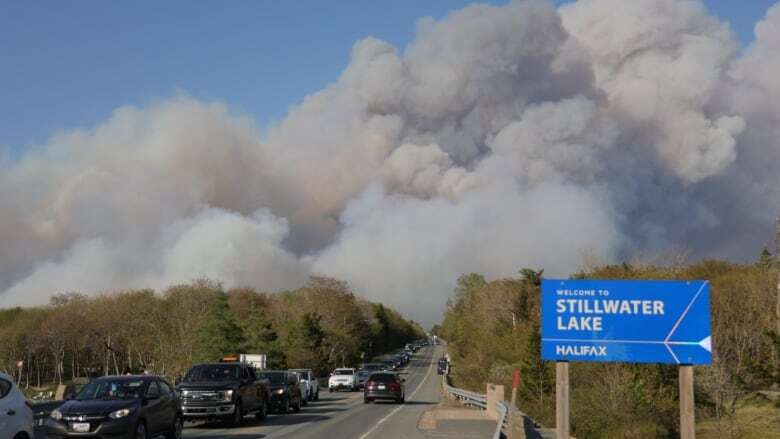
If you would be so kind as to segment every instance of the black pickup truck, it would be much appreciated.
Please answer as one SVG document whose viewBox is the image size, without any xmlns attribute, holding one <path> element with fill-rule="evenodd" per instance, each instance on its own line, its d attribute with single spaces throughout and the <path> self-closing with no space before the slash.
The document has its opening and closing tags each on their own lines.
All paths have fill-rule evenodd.
<svg viewBox="0 0 780 439">
<path fill-rule="evenodd" d="M 232 425 L 240 425 L 244 416 L 249 413 L 256 413 L 259 419 L 263 419 L 267 416 L 270 397 L 269 380 L 258 378 L 255 374 L 254 368 L 248 364 L 237 362 L 222 362 L 216 363 L 201 364 L 191 367 L 181 383 L 176 388 L 181 400 L 183 418 L 188 421 L 217 419 L 229 421 Z"/>
</svg>

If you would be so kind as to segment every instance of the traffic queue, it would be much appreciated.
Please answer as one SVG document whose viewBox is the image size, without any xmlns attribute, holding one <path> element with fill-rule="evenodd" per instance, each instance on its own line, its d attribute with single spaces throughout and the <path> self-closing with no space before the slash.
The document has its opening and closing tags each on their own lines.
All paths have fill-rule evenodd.
<svg viewBox="0 0 780 439">
<path fill-rule="evenodd" d="M 218 422 L 236 427 L 241 425 L 247 415 L 254 415 L 256 421 L 262 421 L 271 413 L 279 415 L 298 412 L 311 402 L 319 400 L 319 381 L 311 369 L 266 370 L 264 355 L 261 364 L 244 355 L 225 357 L 216 362 L 193 365 L 175 387 L 163 377 L 144 373 L 97 377 L 76 391 L 65 394 L 63 400 L 34 404 L 25 398 L 12 377 L 0 373 L 0 411 L 15 415 L 7 422 L 0 422 L 0 438 L 31 439 L 44 430 L 47 438 L 58 439 L 85 437 L 96 438 L 138 439 L 162 436 L 168 439 L 182 438 L 185 422 Z M 427 344 L 427 340 L 419 340 L 392 354 L 364 364 L 359 368 L 336 368 L 327 380 L 327 392 L 363 390 L 365 403 L 380 399 L 389 399 L 403 404 L 405 397 L 405 379 L 400 376 L 398 369 L 408 364 L 416 351 Z"/>
</svg>

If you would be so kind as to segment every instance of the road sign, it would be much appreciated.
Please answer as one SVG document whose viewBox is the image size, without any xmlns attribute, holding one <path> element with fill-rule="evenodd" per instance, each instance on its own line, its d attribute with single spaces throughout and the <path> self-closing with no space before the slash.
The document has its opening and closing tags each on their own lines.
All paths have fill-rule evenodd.
<svg viewBox="0 0 780 439">
<path fill-rule="evenodd" d="M 613 280 L 563 280 L 545 279 L 542 283 L 542 358 L 546 360 L 689 364 L 711 364 L 709 285 L 708 281 L 635 281 Z"/>
</svg>

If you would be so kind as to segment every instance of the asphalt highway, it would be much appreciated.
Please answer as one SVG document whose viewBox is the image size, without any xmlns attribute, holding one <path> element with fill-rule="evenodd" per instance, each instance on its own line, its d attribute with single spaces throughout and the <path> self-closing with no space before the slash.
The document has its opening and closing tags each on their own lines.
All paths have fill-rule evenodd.
<svg viewBox="0 0 780 439">
<path fill-rule="evenodd" d="M 417 428 L 417 422 L 421 414 L 439 402 L 440 394 L 440 378 L 436 372 L 435 360 L 440 353 L 440 347 L 427 347 L 419 350 L 402 373 L 406 372 L 406 403 L 378 402 L 363 404 L 362 392 L 338 392 L 330 393 L 325 389 L 320 391 L 320 400 L 311 402 L 298 413 L 279 415 L 272 414 L 264 421 L 258 421 L 249 415 L 241 427 L 231 428 L 219 423 L 185 424 L 184 438 L 216 439 L 231 438 L 249 439 L 293 437 L 297 438 L 356 439 L 420 439 L 425 437 Z"/>
</svg>

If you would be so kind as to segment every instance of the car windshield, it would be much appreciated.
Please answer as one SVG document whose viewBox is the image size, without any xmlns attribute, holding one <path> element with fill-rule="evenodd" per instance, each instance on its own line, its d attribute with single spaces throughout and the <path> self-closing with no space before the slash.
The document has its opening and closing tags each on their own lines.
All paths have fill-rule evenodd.
<svg viewBox="0 0 780 439">
<path fill-rule="evenodd" d="M 202 382 L 225 381 L 234 381 L 240 379 L 240 367 L 236 365 L 220 364 L 215 364 L 213 365 L 202 365 L 194 367 L 188 372 L 184 380 L 186 382 Z"/>
<path fill-rule="evenodd" d="M 336 369 L 334 373 L 334 375 L 353 375 L 354 373 L 354 371 L 350 369 Z"/>
<path fill-rule="evenodd" d="M 115 400 L 138 399 L 142 398 L 145 392 L 146 384 L 144 380 L 130 380 L 124 379 L 110 380 L 104 379 L 91 382 L 82 388 L 80 392 L 76 395 L 75 399 L 80 401 L 91 400 Z"/>
<path fill-rule="evenodd" d="M 284 384 L 285 380 L 285 372 L 263 372 L 259 374 L 259 378 L 267 378 L 272 385 L 279 385 Z"/>
</svg>

